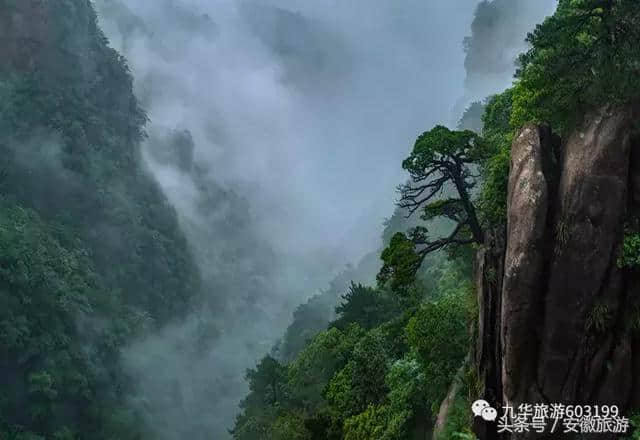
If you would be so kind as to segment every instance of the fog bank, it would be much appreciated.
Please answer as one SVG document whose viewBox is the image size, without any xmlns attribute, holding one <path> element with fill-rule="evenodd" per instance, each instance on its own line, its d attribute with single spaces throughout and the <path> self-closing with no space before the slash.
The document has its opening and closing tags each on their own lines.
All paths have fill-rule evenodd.
<svg viewBox="0 0 640 440">
<path fill-rule="evenodd" d="M 145 413 L 153 435 L 160 439 L 197 438 L 227 439 L 239 399 L 246 393 L 243 372 L 265 354 L 288 325 L 293 308 L 325 285 L 341 267 L 379 246 L 383 219 L 393 214 L 396 185 L 406 178 L 400 166 L 418 134 L 438 123 L 454 126 L 467 103 L 496 91 L 510 83 L 514 55 L 523 47 L 524 27 L 545 15 L 537 1 L 517 2 L 528 5 L 497 25 L 511 30 L 493 31 L 474 26 L 473 61 L 464 51 L 463 38 L 469 36 L 478 0 L 350 0 L 280 0 L 248 1 L 220 0 L 96 0 L 101 24 L 112 45 L 126 56 L 135 79 L 137 94 L 150 119 L 145 150 L 146 162 L 180 216 L 182 226 L 200 264 L 206 287 L 194 317 L 130 348 L 125 357 L 126 365 L 139 380 L 141 400 L 131 404 Z M 504 36 L 519 43 L 504 50 L 499 70 L 484 74 L 482 60 Z"/>
</svg>

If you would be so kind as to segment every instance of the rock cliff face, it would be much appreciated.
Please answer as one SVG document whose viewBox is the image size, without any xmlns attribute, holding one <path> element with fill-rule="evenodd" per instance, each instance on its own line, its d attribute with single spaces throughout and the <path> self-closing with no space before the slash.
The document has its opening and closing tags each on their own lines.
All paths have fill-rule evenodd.
<svg viewBox="0 0 640 440">
<path fill-rule="evenodd" d="M 636 406 L 640 397 L 640 344 L 634 319 L 638 311 L 640 282 L 637 269 L 620 267 L 619 260 L 625 227 L 636 228 L 640 193 L 640 142 L 632 136 L 636 116 L 631 108 L 607 106 L 588 116 L 583 124 L 562 142 L 545 127 L 524 126 L 513 142 L 508 189 L 507 229 L 490 234 L 490 242 L 477 256 L 477 287 L 480 312 L 476 354 L 477 371 L 484 398 L 498 407 L 508 404 L 516 407 L 521 403 L 548 403 L 617 405 L 624 411 Z M 491 425 L 476 421 L 476 430 L 481 439 L 502 438 Z"/>
</svg>

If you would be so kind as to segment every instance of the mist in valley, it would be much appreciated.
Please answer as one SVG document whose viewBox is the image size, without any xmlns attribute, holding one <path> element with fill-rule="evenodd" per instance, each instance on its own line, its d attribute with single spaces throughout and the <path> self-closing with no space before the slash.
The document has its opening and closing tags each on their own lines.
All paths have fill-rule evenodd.
<svg viewBox="0 0 640 440">
<path fill-rule="evenodd" d="M 295 308 L 341 279 L 336 291 L 349 280 L 338 277 L 350 263 L 353 282 L 374 283 L 377 264 L 358 265 L 362 257 L 380 249 L 383 220 L 394 215 L 395 187 L 405 179 L 401 164 L 418 134 L 438 123 L 455 127 L 466 106 L 510 85 L 516 55 L 525 48 L 524 37 L 532 26 L 554 10 L 555 1 L 407 0 L 403 1 L 215 0 L 95 0 L 100 23 L 112 46 L 126 57 L 134 77 L 136 94 L 149 117 L 144 152 L 145 162 L 176 210 L 203 277 L 203 292 L 197 296 L 191 316 L 131 345 L 125 352 L 125 367 L 136 380 L 137 398 L 130 405 L 143 414 L 148 430 L 158 439 L 197 438 L 226 439 L 247 388 L 243 373 L 274 347 L 291 322 Z"/>
</svg>

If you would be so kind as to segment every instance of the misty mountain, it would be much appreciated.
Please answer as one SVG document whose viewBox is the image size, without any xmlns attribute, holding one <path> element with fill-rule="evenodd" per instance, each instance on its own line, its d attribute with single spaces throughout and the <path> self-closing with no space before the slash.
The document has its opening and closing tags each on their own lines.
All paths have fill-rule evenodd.
<svg viewBox="0 0 640 440">
<path fill-rule="evenodd" d="M 469 414 L 470 399 L 483 397 L 495 405 L 537 399 L 538 385 L 557 400 L 613 401 L 629 416 L 637 410 L 637 302 L 631 293 L 638 280 L 639 242 L 636 101 L 638 7 L 632 0 L 620 0 L 613 8 L 566 0 L 421 1 L 193 0 L 126 1 L 122 0 L 0 0 L 0 278 L 0 438 L 9 440 L 72 439 L 401 440 L 416 438 L 491 438 L 491 427 Z M 453 161 L 455 172 L 429 169 L 435 156 Z M 525 271 L 517 262 L 520 249 L 532 260 Z M 538 185 L 536 194 L 516 191 L 521 183 Z M 412 217 L 402 203 L 412 199 L 418 208 Z M 536 180 L 519 176 L 515 160 Z"/>
<path fill-rule="evenodd" d="M 516 59 L 526 48 L 525 38 L 543 18 L 554 12 L 557 0 L 545 0 L 534 2 L 527 0 L 483 0 L 477 6 L 469 35 L 463 41 L 465 53 L 464 65 L 466 73 L 464 84 L 465 89 L 464 98 L 456 105 L 456 110 L 459 114 L 474 101 L 482 101 L 488 96 L 501 91 L 510 84 L 516 69 Z"/>
<path fill-rule="evenodd" d="M 133 93 L 133 82 L 123 57 L 107 45 L 89 2 L 67 1 L 53 3 L 0 1 L 2 28 L 0 91 L 1 207 L 0 247 L 1 251 L 0 294 L 2 393 L 0 413 L 0 431 L 3 438 L 71 438 L 78 433 L 93 438 L 135 438 L 144 432 L 137 414 L 127 409 L 132 390 L 130 377 L 122 371 L 121 351 L 132 342 L 190 314 L 201 285 L 198 267 L 178 223 L 177 214 L 143 162 L 141 148 L 146 117 Z"/>
<path fill-rule="evenodd" d="M 184 421 L 184 401 L 191 408 L 216 414 L 196 423 L 221 436 L 231 426 L 238 403 L 247 390 L 242 374 L 279 341 L 281 356 L 290 356 L 334 317 L 334 309 L 351 281 L 371 283 L 379 266 L 374 255 L 360 269 L 339 275 L 344 265 L 379 247 L 379 229 L 385 215 L 367 172 L 354 181 L 349 165 L 366 160 L 373 166 L 371 144 L 386 156 L 393 153 L 387 140 L 398 139 L 385 131 L 379 139 L 357 139 L 369 129 L 371 116 L 388 118 L 386 109 L 370 107 L 370 89 L 364 82 L 384 82 L 395 88 L 392 74 L 377 68 L 382 51 L 362 50 L 360 34 L 348 33 L 334 18 L 290 5 L 252 2 L 218 4 L 216 8 L 199 3 L 170 1 L 150 5 L 103 0 L 96 2 L 101 22 L 112 43 L 131 60 L 136 92 L 151 118 L 143 151 L 147 163 L 178 213 L 179 220 L 200 267 L 204 285 L 196 325 L 193 317 L 159 336 L 135 345 L 132 351 L 150 356 L 127 356 L 130 373 L 137 379 L 140 394 L 152 396 L 157 406 L 133 402 L 159 437 L 174 438 L 182 429 L 195 435 Z M 199 333 L 212 336 L 198 356 L 174 348 L 173 340 L 199 340 Z M 390 37 L 405 17 L 397 10 L 391 19 Z M 284 334 L 292 316 L 305 328 Z M 354 128 L 347 118 L 361 113 L 361 108 L 367 109 Z M 155 375 L 153 364 L 166 364 L 168 369 Z M 226 383 L 213 398 L 207 390 L 215 389 L 218 382 Z M 168 387 L 175 390 L 176 399 L 161 394 Z M 412 55 L 401 53 L 402 61 L 414 60 Z M 314 295 L 308 306 L 295 307 Z M 354 192 L 367 195 L 362 202 Z"/>
<path fill-rule="evenodd" d="M 282 80 L 286 83 L 291 82 L 297 87 L 302 87 L 310 92 L 327 87 L 341 88 L 352 70 L 352 59 L 354 54 L 343 39 L 320 20 L 307 17 L 298 12 L 293 12 L 286 9 L 256 2 L 245 1 L 239 4 L 240 12 L 245 18 L 254 34 L 272 51 L 284 68 Z"/>
</svg>

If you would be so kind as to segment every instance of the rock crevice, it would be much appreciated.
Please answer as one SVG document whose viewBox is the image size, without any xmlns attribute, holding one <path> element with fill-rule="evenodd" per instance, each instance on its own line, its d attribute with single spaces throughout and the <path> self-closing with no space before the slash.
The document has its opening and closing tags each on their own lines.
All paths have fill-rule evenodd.
<svg viewBox="0 0 640 440">
<path fill-rule="evenodd" d="M 527 125 L 516 135 L 512 145 L 507 205 L 507 222 L 504 240 L 496 239 L 477 254 L 477 286 L 480 315 L 476 354 L 477 372 L 483 387 L 483 397 L 498 407 L 508 404 L 516 407 L 523 403 L 608 404 L 626 410 L 639 399 L 639 344 L 628 315 L 637 307 L 633 290 L 640 288 L 636 269 L 619 267 L 618 261 L 626 225 L 636 217 L 640 200 L 640 154 L 637 141 L 632 137 L 634 116 L 631 108 L 607 106 L 585 117 L 585 121 L 563 143 L 545 126 Z M 479 438 L 510 438 L 498 434 L 490 427 L 477 426 Z M 494 274 L 498 277 L 491 286 L 485 280 Z"/>
</svg>

